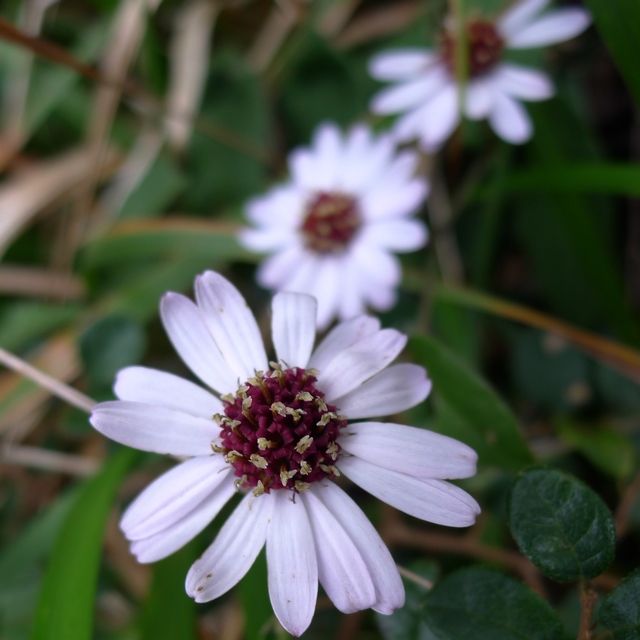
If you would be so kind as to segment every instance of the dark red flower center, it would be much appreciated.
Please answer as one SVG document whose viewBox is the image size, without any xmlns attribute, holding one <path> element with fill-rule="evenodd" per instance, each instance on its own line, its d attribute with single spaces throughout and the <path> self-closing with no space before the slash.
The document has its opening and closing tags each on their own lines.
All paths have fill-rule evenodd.
<svg viewBox="0 0 640 640">
<path fill-rule="evenodd" d="M 469 77 L 477 77 L 491 70 L 501 59 L 504 47 L 504 41 L 491 21 L 472 21 L 466 26 L 467 70 Z M 456 33 L 452 31 L 445 31 L 441 38 L 441 56 L 452 75 L 456 75 L 457 65 L 457 49 L 458 42 Z"/>
<path fill-rule="evenodd" d="M 279 364 L 271 363 L 272 369 L 266 373 L 258 372 L 233 394 L 223 396 L 224 416 L 214 416 L 221 426 L 221 445 L 213 445 L 214 452 L 223 454 L 226 460 L 235 468 L 236 486 L 244 488 L 253 487 L 255 496 L 276 489 L 287 489 L 296 493 L 307 490 L 312 483 L 340 475 L 335 465 L 341 449 L 336 440 L 347 423 L 344 416 L 339 416 L 335 407 L 325 402 L 323 393 L 315 387 L 317 371 L 297 368 L 283 369 Z"/>
<path fill-rule="evenodd" d="M 301 228 L 307 247 L 319 253 L 335 253 L 343 251 L 347 247 L 362 224 L 362 220 L 355 200 L 345 194 L 320 192 L 309 201 L 304 221 Z"/>
</svg>

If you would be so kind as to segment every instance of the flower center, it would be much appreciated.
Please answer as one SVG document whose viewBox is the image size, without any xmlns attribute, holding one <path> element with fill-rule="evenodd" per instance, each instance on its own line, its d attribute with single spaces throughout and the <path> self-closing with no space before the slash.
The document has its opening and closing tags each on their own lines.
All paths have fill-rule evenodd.
<svg viewBox="0 0 640 640">
<path fill-rule="evenodd" d="M 470 23 L 466 26 L 467 48 L 467 71 L 470 77 L 476 77 L 489 71 L 500 61 L 505 43 L 492 22 L 479 20 Z M 452 75 L 456 75 L 456 69 L 457 43 L 456 34 L 450 31 L 444 31 L 441 40 L 441 53 L 443 61 Z"/>
<path fill-rule="evenodd" d="M 319 192 L 309 201 L 305 218 L 301 228 L 308 248 L 320 253 L 335 253 L 344 251 L 360 227 L 362 222 L 361 217 L 354 199 L 344 194 Z"/>
<path fill-rule="evenodd" d="M 213 445 L 214 452 L 224 454 L 226 460 L 235 468 L 236 486 L 244 488 L 254 487 L 253 495 L 261 495 L 275 489 L 287 489 L 297 493 L 307 490 L 313 482 L 338 476 L 339 472 L 335 466 L 341 447 L 336 441 L 341 429 L 347 425 L 346 419 L 336 414 L 336 407 L 325 402 L 323 393 L 314 386 L 318 372 L 312 369 L 284 369 L 276 363 L 271 363 L 272 371 L 258 372 L 233 394 L 223 396 L 224 416 L 217 414 L 214 417 L 221 427 L 222 446 Z"/>
</svg>

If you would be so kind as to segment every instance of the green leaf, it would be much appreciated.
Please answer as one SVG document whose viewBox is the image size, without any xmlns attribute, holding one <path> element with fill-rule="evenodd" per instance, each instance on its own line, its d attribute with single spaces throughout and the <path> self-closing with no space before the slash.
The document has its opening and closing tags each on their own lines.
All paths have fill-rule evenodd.
<svg viewBox="0 0 640 640">
<path fill-rule="evenodd" d="M 473 567 L 455 572 L 439 582 L 424 600 L 424 620 L 441 640 L 465 640 L 470 637 L 485 640 L 562 640 L 563 634 L 561 622 L 549 604 L 520 583 L 497 572 L 482 567 Z"/>
<path fill-rule="evenodd" d="M 410 348 L 417 362 L 425 366 L 433 382 L 435 399 L 442 399 L 457 419 L 468 426 L 465 436 L 460 439 L 475 449 L 483 466 L 493 465 L 515 471 L 532 462 L 531 454 L 519 431 L 518 425 L 513 415 L 489 385 L 468 368 L 462 361 L 433 339 L 426 336 L 414 336 L 410 341 Z"/>
<path fill-rule="evenodd" d="M 41 589 L 30 640 L 90 640 L 93 635 L 93 625 L 97 580 L 102 548 L 102 541 L 107 518 L 120 482 L 137 457 L 137 451 L 130 449 L 120 449 L 98 474 L 84 485 L 70 511 L 56 540 Z"/>
<path fill-rule="evenodd" d="M 91 326 L 80 338 L 80 350 L 87 374 L 93 386 L 98 389 L 111 386 L 117 372 L 124 367 L 138 363 L 141 359 L 146 349 L 147 340 L 144 329 L 138 321 L 124 316 L 106 316 Z"/>
<path fill-rule="evenodd" d="M 193 640 L 197 638 L 195 601 L 186 594 L 184 584 L 186 575 L 190 567 L 197 558 L 199 545 L 192 542 L 168 557 L 156 563 L 153 568 L 153 579 L 148 597 L 144 604 L 141 620 L 141 640 L 175 639 L 184 640 Z"/>
<path fill-rule="evenodd" d="M 598 495 L 577 479 L 558 470 L 542 468 L 526 470 L 515 483 L 511 493 L 509 505 L 509 523 L 513 536 L 523 553 L 546 574 L 555 580 L 564 581 L 592 578 L 602 573 L 612 561 L 616 542 L 615 527 L 611 513 Z"/>
<path fill-rule="evenodd" d="M 598 613 L 599 629 L 610 633 L 605 636 L 614 640 L 640 640 L 640 569 L 636 569 L 604 599 Z"/>
<path fill-rule="evenodd" d="M 636 458 L 632 442 L 623 434 L 604 425 L 581 425 L 567 419 L 558 419 L 557 428 L 560 437 L 582 454 L 596 467 L 605 473 L 623 481 L 629 478 L 634 471 Z"/>
<path fill-rule="evenodd" d="M 637 103 L 640 104 L 640 66 L 636 63 L 640 57 L 640 4 L 635 0 L 617 0 L 613 2 L 604 2 L 600 0 L 586 0 L 586 5 L 590 9 L 597 28 L 605 42 L 629 88 L 634 96 Z"/>
<path fill-rule="evenodd" d="M 403 607 L 394 611 L 391 615 L 376 614 L 376 619 L 381 632 L 386 640 L 436 640 L 436 636 L 429 628 L 423 619 L 423 602 L 428 592 L 426 588 L 417 584 L 413 581 L 403 577 L 406 599 Z M 412 572 L 432 582 L 434 581 L 437 575 L 437 567 L 434 562 L 420 561 L 408 567 Z"/>
</svg>

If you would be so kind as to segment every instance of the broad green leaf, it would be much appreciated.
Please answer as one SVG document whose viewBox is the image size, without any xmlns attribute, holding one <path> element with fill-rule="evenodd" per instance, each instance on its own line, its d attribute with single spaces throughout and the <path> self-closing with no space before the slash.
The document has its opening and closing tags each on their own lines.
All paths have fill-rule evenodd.
<svg viewBox="0 0 640 640">
<path fill-rule="evenodd" d="M 112 506 L 118 486 L 138 455 L 135 450 L 123 448 L 119 450 L 97 475 L 85 483 L 71 509 L 56 539 L 41 589 L 30 640 L 88 640 L 92 638 L 96 589 L 102 549 L 102 541 L 108 513 Z"/>
<path fill-rule="evenodd" d="M 43 337 L 70 322 L 79 315 L 80 305 L 73 303 L 57 304 L 31 301 L 29 302 L 17 302 L 4 309 L 0 318 L 0 344 L 3 348 L 13 352 L 19 351 L 34 341 Z"/>
<path fill-rule="evenodd" d="M 612 561 L 615 549 L 616 533 L 612 515 L 600 497 L 584 484 L 575 478 L 558 470 L 542 468 L 526 470 L 514 484 L 509 501 L 509 523 L 513 536 L 523 553 L 546 574 L 555 580 L 564 581 L 592 578 L 602 573 Z"/>
<path fill-rule="evenodd" d="M 561 622 L 549 604 L 522 584 L 497 572 L 485 568 L 471 567 L 451 574 L 436 584 L 424 601 L 424 620 L 440 639 L 459 640 L 474 638 L 485 640 L 563 640 L 563 631 Z"/>
<path fill-rule="evenodd" d="M 604 599 L 597 615 L 600 629 L 606 632 L 605 637 L 614 640 L 640 640 L 640 569 L 636 569 Z"/>
<path fill-rule="evenodd" d="M 635 0 L 615 0 L 615 2 L 604 2 L 600 0 L 586 0 L 586 5 L 591 11 L 596 26 L 618 66 L 619 70 L 626 81 L 637 103 L 640 104 L 640 66 L 636 63 L 640 57 L 640 4 Z"/>
<path fill-rule="evenodd" d="M 85 256 L 86 264 L 90 268 L 115 265 L 125 260 L 158 259 L 196 259 L 209 258 L 212 264 L 232 260 L 249 258 L 251 254 L 241 247 L 236 238 L 237 228 L 232 225 L 200 218 L 166 219 L 123 222 L 115 227 L 107 234 L 87 247 Z"/>
<path fill-rule="evenodd" d="M 198 545 L 192 542 L 165 559 L 153 564 L 153 578 L 149 594 L 144 604 L 140 624 L 141 640 L 157 640 L 162 639 L 197 640 L 196 624 L 196 604 L 186 593 L 184 585 L 186 575 L 190 567 L 197 558 Z"/>
<path fill-rule="evenodd" d="M 536 193 L 543 192 L 640 196 L 640 167 L 626 164 L 600 163 L 593 162 L 586 164 L 565 164 L 554 166 L 552 170 L 546 167 L 536 167 L 512 172 L 504 181 L 503 188 L 507 193 Z M 482 189 L 481 193 L 490 198 L 489 186 Z"/>
<path fill-rule="evenodd" d="M 263 640 L 269 636 L 268 629 L 270 620 L 275 619 L 269 597 L 267 586 L 267 569 L 266 556 L 264 548 L 238 586 L 238 590 L 245 618 L 245 640 Z"/>
<path fill-rule="evenodd" d="M 479 455 L 481 465 L 493 465 L 515 471 L 532 462 L 531 454 L 519 431 L 518 425 L 514 417 L 506 406 L 489 385 L 467 367 L 462 361 L 433 339 L 426 336 L 414 336 L 410 341 L 410 348 L 417 362 L 424 366 L 433 382 L 435 396 L 442 399 L 455 415 L 469 427 L 468 435 L 472 437 L 461 438 L 470 446 L 475 447 Z"/>
<path fill-rule="evenodd" d="M 119 211 L 115 212 L 114 217 L 124 219 L 151 217 L 165 210 L 171 203 L 187 187 L 187 180 L 168 155 L 160 153 L 139 183 L 122 205 Z"/>
<path fill-rule="evenodd" d="M 429 629 L 423 618 L 423 603 L 428 592 L 426 588 L 409 579 L 403 577 L 406 598 L 404 606 L 396 610 L 390 615 L 375 614 L 378 626 L 385 640 L 436 640 L 437 636 Z M 431 562 L 420 561 L 409 566 L 408 569 L 431 582 L 435 580 L 438 572 L 435 564 Z"/>
<path fill-rule="evenodd" d="M 605 473 L 623 481 L 629 478 L 634 471 L 636 458 L 633 444 L 630 439 L 621 433 L 601 424 L 589 425 L 581 425 L 567 419 L 558 419 L 557 428 L 560 437 L 581 453 L 596 467 Z"/>
<path fill-rule="evenodd" d="M 112 385 L 117 372 L 124 367 L 138 363 L 144 354 L 147 344 L 146 334 L 140 322 L 128 317 L 111 315 L 101 319 L 86 330 L 80 338 L 80 349 L 86 373 L 91 381 L 92 386 L 98 390 Z"/>
</svg>

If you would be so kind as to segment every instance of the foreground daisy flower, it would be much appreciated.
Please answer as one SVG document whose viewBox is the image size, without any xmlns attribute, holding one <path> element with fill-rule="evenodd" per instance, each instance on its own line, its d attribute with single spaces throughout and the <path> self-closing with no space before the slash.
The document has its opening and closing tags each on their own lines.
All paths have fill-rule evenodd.
<svg viewBox="0 0 640 640">
<path fill-rule="evenodd" d="M 362 313 L 367 306 L 377 310 L 387 310 L 395 304 L 395 290 L 401 278 L 401 266 L 394 252 L 411 252 L 426 244 L 427 234 L 424 224 L 410 217 L 422 204 L 427 193 L 427 182 L 414 176 L 418 162 L 417 154 L 407 151 L 395 155 L 393 140 L 386 134 L 375 138 L 366 126 L 356 126 L 344 138 L 334 124 L 323 124 L 316 131 L 311 148 L 295 150 L 289 157 L 291 180 L 247 204 L 247 216 L 256 227 L 241 234 L 241 242 L 251 250 L 272 253 L 258 269 L 257 281 L 266 288 L 308 293 L 318 300 L 318 327 L 325 328 L 335 316 L 345 320 Z"/>
<path fill-rule="evenodd" d="M 574 7 L 554 10 L 542 16 L 540 12 L 549 4 L 549 0 L 520 0 L 493 22 L 489 20 L 471 20 L 466 25 L 467 71 L 468 79 L 463 88 L 464 114 L 472 120 L 487 119 L 497 135 L 510 143 L 523 143 L 532 136 L 532 123 L 520 101 L 538 101 L 550 98 L 554 91 L 550 78 L 540 71 L 503 61 L 504 51 L 511 49 L 528 49 L 561 42 L 580 34 L 590 23 L 590 15 L 586 10 Z M 460 90 L 456 74 L 457 41 L 455 24 L 442 33 L 439 50 L 406 49 L 381 53 L 370 61 L 370 73 L 375 79 L 398 83 L 378 93 L 371 103 L 372 112 L 379 114 L 404 113 L 395 123 L 394 134 L 397 141 L 402 142 L 418 139 L 422 148 L 429 153 L 437 150 L 455 129 L 460 120 Z"/>
<path fill-rule="evenodd" d="M 480 510 L 473 497 L 443 479 L 472 477 L 476 468 L 476 452 L 456 440 L 428 431 L 401 425 L 375 422 L 351 423 L 347 421 L 396 413 L 423 401 L 432 387 L 423 368 L 412 364 L 389 365 L 405 346 L 406 337 L 393 329 L 382 329 L 373 317 L 360 316 L 335 327 L 314 351 L 316 300 L 304 294 L 278 293 L 272 303 L 272 336 L 278 360 L 269 364 L 256 322 L 239 292 L 219 274 L 208 271 L 196 279 L 196 305 L 184 296 L 168 292 L 161 301 L 161 315 L 166 331 L 183 361 L 213 392 L 174 375 L 138 366 L 120 371 L 114 389 L 120 400 L 96 405 L 90 423 L 108 437 L 137 449 L 190 457 L 157 479 L 130 505 L 120 523 L 139 562 L 153 562 L 172 554 L 203 530 L 237 491 L 245 495 L 214 541 L 188 573 L 185 590 L 200 603 L 221 596 L 241 580 L 266 542 L 269 593 L 275 614 L 285 629 L 297 637 L 309 626 L 315 609 L 318 581 L 339 610 L 348 613 L 369 607 L 386 615 L 404 604 L 404 588 L 390 553 L 362 511 L 333 480 L 343 474 L 376 497 L 417 518 L 453 527 L 471 526 Z"/>
</svg>

